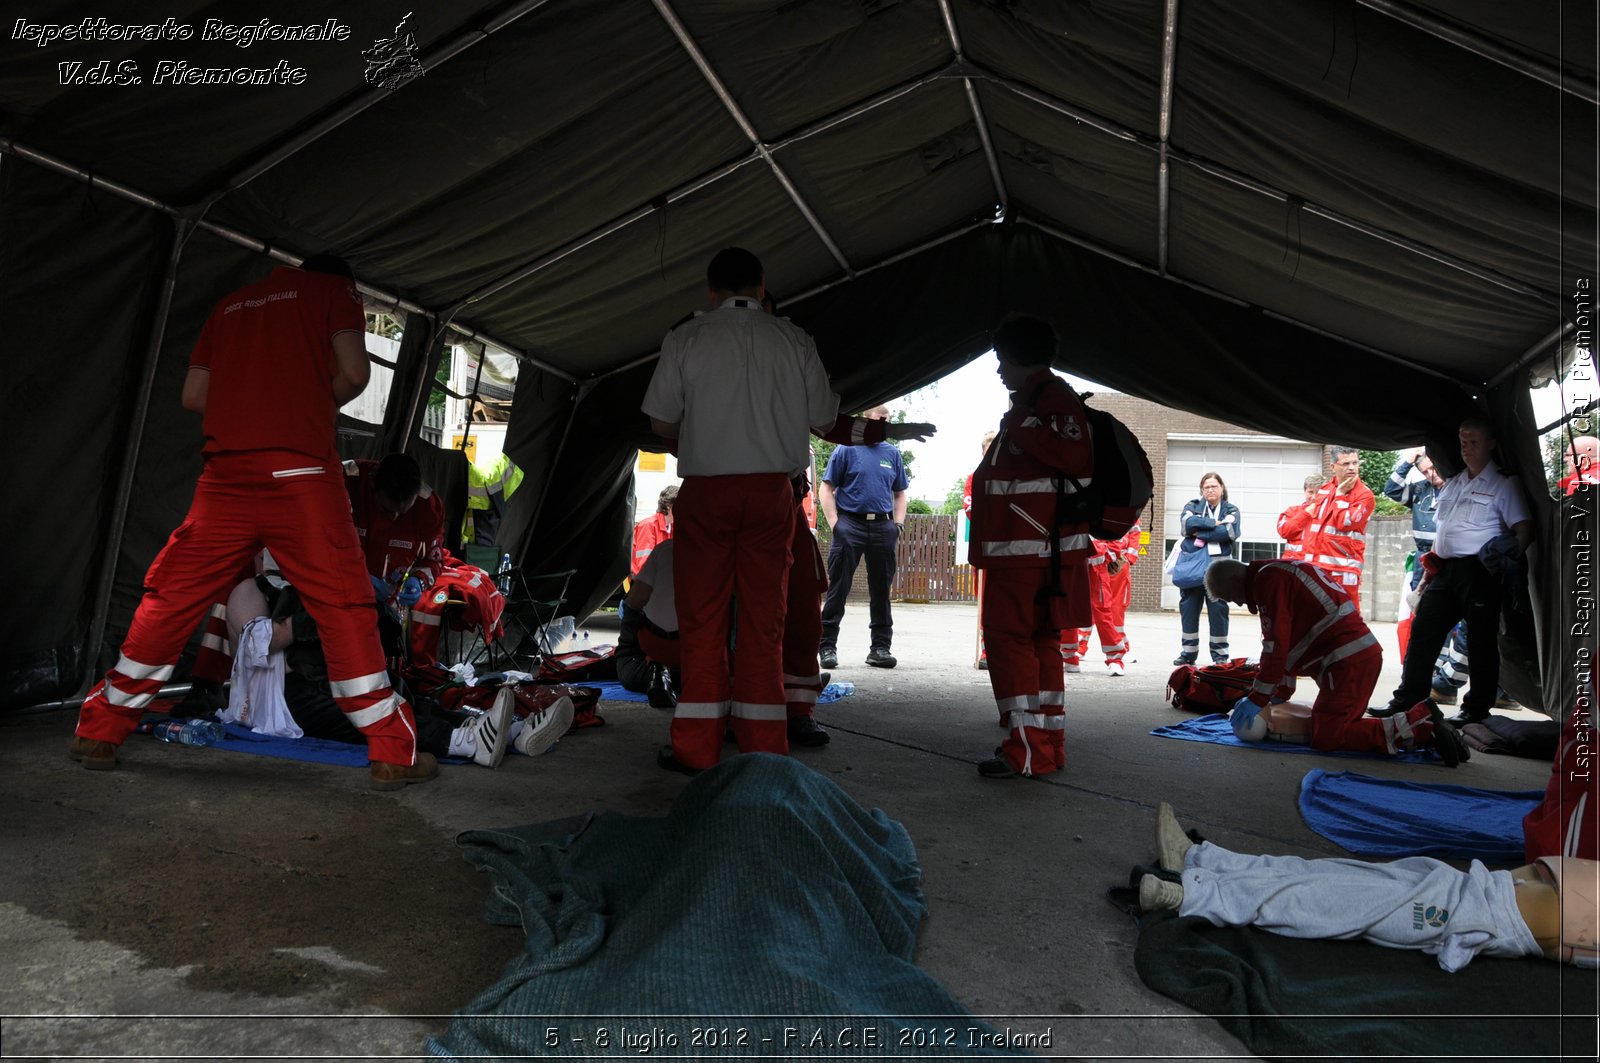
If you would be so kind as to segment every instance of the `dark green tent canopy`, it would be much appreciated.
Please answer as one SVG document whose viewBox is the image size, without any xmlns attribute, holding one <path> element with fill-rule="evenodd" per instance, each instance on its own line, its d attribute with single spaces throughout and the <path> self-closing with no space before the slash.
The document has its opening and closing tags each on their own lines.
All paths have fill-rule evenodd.
<svg viewBox="0 0 1600 1063">
<path fill-rule="evenodd" d="M 529 474 L 501 534 L 517 555 L 580 570 L 575 596 L 594 603 L 623 575 L 633 449 L 653 443 L 637 406 L 661 335 L 702 301 L 705 261 L 731 243 L 757 251 L 788 315 L 813 332 L 847 407 L 877 401 L 935 379 L 986 349 L 988 329 L 1009 309 L 1049 313 L 1065 335 L 1061 365 L 1163 403 L 1286 434 L 1380 445 L 1442 437 L 1474 403 L 1494 413 L 1524 474 L 1539 474 L 1526 385 L 1558 372 L 1591 325 L 1582 295 L 1596 278 L 1596 20 L 1588 0 L 1127 0 L 535 0 L 427 5 L 410 19 L 420 77 L 384 86 L 362 52 L 391 35 L 413 3 L 173 2 L 160 11 L 85 19 L 82 5 L 35 3 L 0 42 L 0 323 L 9 337 L 12 510 L 0 546 L 11 572 L 0 706 L 68 696 L 105 663 L 126 627 L 146 567 L 187 506 L 198 469 L 198 423 L 174 401 L 189 351 L 212 301 L 282 259 L 333 249 L 349 257 L 373 299 L 405 308 L 408 322 L 383 430 L 344 441 L 352 454 L 410 446 L 446 490 L 460 490 L 461 458 L 416 442 L 425 391 L 449 327 L 484 338 L 524 359 L 506 449 Z M 331 16 L 343 39 L 285 40 Z M 148 33 L 122 23 L 161 18 Z"/>
</svg>

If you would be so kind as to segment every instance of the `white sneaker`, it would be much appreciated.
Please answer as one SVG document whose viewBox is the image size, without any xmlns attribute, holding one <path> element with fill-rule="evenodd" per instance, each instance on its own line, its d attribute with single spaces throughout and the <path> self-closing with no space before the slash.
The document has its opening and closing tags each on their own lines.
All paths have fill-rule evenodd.
<svg viewBox="0 0 1600 1063">
<path fill-rule="evenodd" d="M 524 719 L 520 730 L 514 741 L 514 745 L 518 752 L 528 756 L 536 756 L 546 752 L 569 730 L 574 717 L 574 706 L 570 696 L 562 696 L 550 705 L 534 712 Z"/>
<path fill-rule="evenodd" d="M 1074 663 L 1067 661 L 1063 661 L 1063 671 L 1066 673 L 1081 673 L 1081 667 L 1078 663 Z"/>
<path fill-rule="evenodd" d="M 492 769 L 498 766 L 506 754 L 515 707 L 515 695 L 513 687 L 507 686 L 499 690 L 491 707 L 461 727 L 462 731 L 471 735 L 475 743 L 475 749 L 472 756 L 474 763 Z"/>
<path fill-rule="evenodd" d="M 1109 675 L 1115 677 L 1125 676 L 1126 672 L 1125 665 L 1119 661 L 1117 662 L 1108 662 L 1107 667 Z"/>
</svg>

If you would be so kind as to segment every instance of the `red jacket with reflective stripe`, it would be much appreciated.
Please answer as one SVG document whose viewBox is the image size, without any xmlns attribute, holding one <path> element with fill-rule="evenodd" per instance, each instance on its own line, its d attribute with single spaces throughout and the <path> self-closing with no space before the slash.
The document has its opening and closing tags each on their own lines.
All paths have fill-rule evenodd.
<svg viewBox="0 0 1600 1063">
<path fill-rule="evenodd" d="M 633 537 L 633 550 L 630 568 L 630 577 L 636 577 L 644 562 L 659 543 L 671 538 L 671 524 L 669 515 L 658 512 L 635 525 Z"/>
<path fill-rule="evenodd" d="M 1375 499 L 1372 491 L 1359 479 L 1347 496 L 1337 494 L 1337 478 L 1319 488 L 1313 500 L 1315 509 L 1302 538 L 1305 560 L 1331 572 L 1353 573 L 1359 576 L 1366 548 L 1366 526 L 1375 509 Z"/>
<path fill-rule="evenodd" d="M 1049 565 L 1051 529 L 1061 538 L 1060 557 L 1067 562 L 1079 561 L 1094 552 L 1086 524 L 1056 528 L 1056 476 L 1061 473 L 1087 484 L 1093 473 L 1093 448 L 1084 407 L 1065 382 L 1047 370 L 1040 370 L 1012 395 L 1012 404 L 972 480 L 972 535 L 968 560 L 975 568 L 1042 567 Z"/>
<path fill-rule="evenodd" d="M 1282 555 L 1284 559 L 1298 560 L 1303 558 L 1304 551 L 1303 536 L 1311 521 L 1310 515 L 1305 512 L 1305 503 L 1298 503 L 1283 511 L 1277 519 L 1277 532 L 1286 542 Z"/>
<path fill-rule="evenodd" d="M 1259 614 L 1263 638 L 1260 669 L 1249 697 L 1259 705 L 1267 705 L 1272 693 L 1289 676 L 1318 676 L 1329 665 L 1378 644 L 1368 627 L 1356 612 L 1348 594 L 1323 571 L 1303 561 L 1268 560 L 1249 563 L 1244 603 Z"/>
</svg>

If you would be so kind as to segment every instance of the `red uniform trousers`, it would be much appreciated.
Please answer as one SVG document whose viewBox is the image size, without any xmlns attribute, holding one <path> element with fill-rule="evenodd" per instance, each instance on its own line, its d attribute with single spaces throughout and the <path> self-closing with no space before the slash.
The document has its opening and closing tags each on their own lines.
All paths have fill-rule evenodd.
<svg viewBox="0 0 1600 1063">
<path fill-rule="evenodd" d="M 1089 566 L 1090 605 L 1093 628 L 1098 636 L 1107 665 L 1123 663 L 1129 647 L 1126 632 L 1126 612 L 1131 591 L 1130 566 L 1124 564 L 1115 575 L 1110 574 L 1104 563 Z M 1065 628 L 1061 633 L 1061 654 L 1066 664 L 1079 665 L 1088 652 L 1090 628 Z"/>
<path fill-rule="evenodd" d="M 400 764 L 416 763 L 416 725 L 409 705 L 391 690 L 377 631 L 374 603 L 339 464 L 317 465 L 305 455 L 281 452 L 247 452 L 211 456 L 199 480 L 189 512 L 153 563 L 145 578 L 146 592 L 135 613 L 118 661 L 81 707 L 76 733 L 83 738 L 120 743 L 134 730 L 143 711 L 170 676 L 190 632 L 211 604 L 225 597 L 252 556 L 263 547 L 270 548 L 285 577 L 295 585 L 321 633 L 333 696 L 352 723 L 367 737 L 371 760 Z M 274 470 L 297 472 L 292 476 L 274 476 Z"/>
<path fill-rule="evenodd" d="M 1383 720 L 1365 715 L 1382 667 L 1382 647 L 1373 645 L 1331 665 L 1317 678 L 1318 694 L 1312 706 L 1310 744 L 1315 749 L 1390 752 Z"/>
<path fill-rule="evenodd" d="M 826 566 L 804 509 L 798 503 L 795 507 L 794 530 L 790 546 L 791 555 L 782 654 L 787 718 L 812 717 L 818 696 L 822 689 L 819 650 L 822 628 L 821 613 L 822 597 L 827 587 Z"/>
<path fill-rule="evenodd" d="M 1064 768 L 1064 677 L 1059 638 L 1062 628 L 1084 626 L 1089 619 L 1087 571 L 1082 560 L 1062 562 L 1060 583 L 1064 596 L 1053 596 L 1041 603 L 1040 590 L 1048 581 L 1047 567 L 1002 567 L 985 569 L 983 612 L 989 675 L 999 714 L 1009 732 L 999 751 L 1013 769 L 1024 775 L 1039 775 Z"/>
<path fill-rule="evenodd" d="M 783 472 L 736 475 L 684 477 L 674 509 L 674 577 L 684 681 L 671 726 L 672 753 L 679 762 L 694 769 L 710 768 L 718 761 L 729 713 L 739 752 L 788 753 L 781 650 L 795 506 L 791 481 Z M 731 683 L 727 648 L 732 600 L 737 596 L 737 636 Z"/>
</svg>

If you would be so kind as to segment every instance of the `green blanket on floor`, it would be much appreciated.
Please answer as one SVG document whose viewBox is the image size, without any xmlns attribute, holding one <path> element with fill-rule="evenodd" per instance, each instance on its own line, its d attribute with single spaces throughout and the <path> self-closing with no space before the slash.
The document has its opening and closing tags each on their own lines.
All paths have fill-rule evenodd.
<svg viewBox="0 0 1600 1063">
<path fill-rule="evenodd" d="M 533 826 L 468 832 L 458 838 L 469 860 L 492 876 L 488 921 L 522 927 L 526 950 L 427 1047 L 440 1057 L 655 1054 L 681 1058 L 856 1057 L 866 1054 L 1024 1055 L 972 1042 L 968 1028 L 992 1033 L 911 960 L 919 923 L 926 913 L 914 847 L 904 827 L 880 811 L 868 812 L 830 780 L 788 758 L 755 753 L 734 757 L 693 780 L 660 820 L 610 813 Z M 928 1029 L 959 1028 L 961 1036 L 928 1046 Z"/>
<path fill-rule="evenodd" d="M 1434 956 L 1355 941 L 1299 940 L 1252 928 L 1219 928 L 1200 918 L 1154 913 L 1142 917 L 1135 959 L 1138 974 L 1148 987 L 1216 1020 L 1257 1055 L 1269 1059 L 1313 1056 L 1450 1058 L 1498 1056 L 1504 1058 L 1596 1057 L 1597 972 L 1535 959 L 1478 958 L 1453 975 L 1440 970 Z"/>
</svg>

